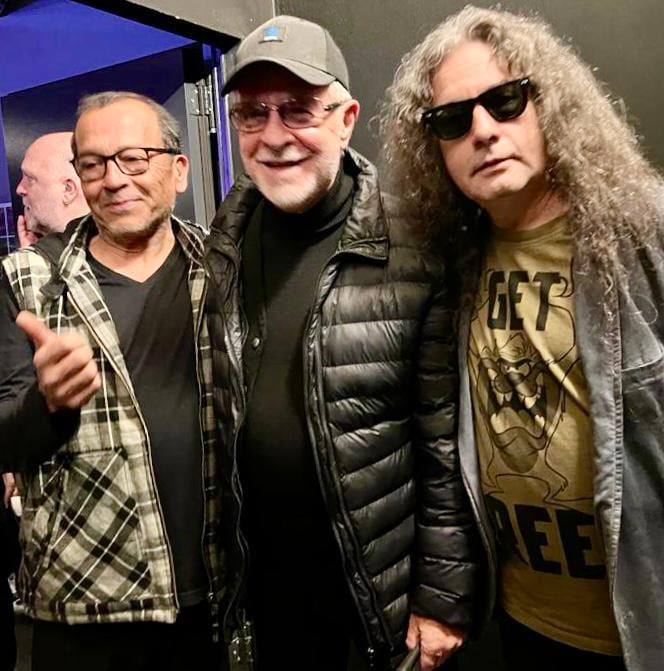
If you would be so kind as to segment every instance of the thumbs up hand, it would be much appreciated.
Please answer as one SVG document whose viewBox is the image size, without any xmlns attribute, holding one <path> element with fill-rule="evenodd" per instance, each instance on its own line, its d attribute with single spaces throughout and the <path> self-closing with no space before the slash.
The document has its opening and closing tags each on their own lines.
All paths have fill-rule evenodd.
<svg viewBox="0 0 664 671">
<path fill-rule="evenodd" d="M 39 388 L 51 413 L 64 408 L 75 409 L 80 408 L 94 395 L 101 385 L 101 381 L 91 348 L 83 337 L 74 331 L 57 334 L 49 329 L 39 318 L 27 311 L 22 311 L 17 316 L 16 323 L 33 342 L 35 349 L 33 362 L 36 369 Z"/>
</svg>

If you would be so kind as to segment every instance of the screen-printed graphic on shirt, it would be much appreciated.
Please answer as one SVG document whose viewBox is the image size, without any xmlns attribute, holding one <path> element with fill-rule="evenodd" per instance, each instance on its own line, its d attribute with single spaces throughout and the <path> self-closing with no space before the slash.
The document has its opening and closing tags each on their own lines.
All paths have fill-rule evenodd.
<svg viewBox="0 0 664 671">
<path fill-rule="evenodd" d="M 501 604 L 513 618 L 547 636 L 576 647 L 611 654 L 619 654 L 618 637 L 610 607 L 603 544 L 593 505 L 593 478 L 592 431 L 587 390 L 576 339 L 572 247 L 563 218 L 529 232 L 497 232 L 488 247 L 471 325 L 469 356 L 475 431 L 485 500 L 495 528 L 501 552 Z"/>
</svg>

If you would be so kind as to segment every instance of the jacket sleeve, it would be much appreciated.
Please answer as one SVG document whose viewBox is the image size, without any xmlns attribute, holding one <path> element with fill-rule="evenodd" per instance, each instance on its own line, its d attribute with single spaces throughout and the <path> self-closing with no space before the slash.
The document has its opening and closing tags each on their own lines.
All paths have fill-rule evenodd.
<svg viewBox="0 0 664 671">
<path fill-rule="evenodd" d="M 71 437 L 78 427 L 79 412 L 66 410 L 53 413 L 49 412 L 44 398 L 39 390 L 32 360 L 34 354 L 31 342 L 15 324 L 19 308 L 9 283 L 0 268 L 0 472 L 29 473 L 49 458 Z"/>
<path fill-rule="evenodd" d="M 416 458 L 416 473 L 418 497 L 416 547 L 413 558 L 412 611 L 417 614 L 456 626 L 471 627 L 481 552 L 479 535 L 462 479 L 456 438 L 458 398 L 458 352 L 453 307 L 450 303 L 446 286 L 442 284 L 435 290 L 422 326 L 417 376 L 418 399 L 415 418 Z"/>
</svg>

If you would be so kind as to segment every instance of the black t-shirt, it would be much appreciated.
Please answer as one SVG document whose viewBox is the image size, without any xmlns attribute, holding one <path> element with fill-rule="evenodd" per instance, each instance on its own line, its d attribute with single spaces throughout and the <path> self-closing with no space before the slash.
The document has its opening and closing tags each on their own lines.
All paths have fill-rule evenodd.
<svg viewBox="0 0 664 671">
<path fill-rule="evenodd" d="M 208 581 L 202 555 L 203 520 L 204 516 L 202 448 L 199 414 L 199 392 L 196 367 L 195 338 L 191 302 L 187 279 L 189 263 L 181 246 L 176 243 L 173 250 L 161 267 L 145 282 L 137 282 L 102 265 L 88 253 L 88 261 L 98 281 L 118 334 L 120 345 L 149 435 L 155 479 L 173 557 L 176 584 L 180 606 L 192 606 L 205 598 Z"/>
<path fill-rule="evenodd" d="M 266 574 L 277 574 L 283 579 L 293 575 L 292 589 L 311 589 L 307 577 L 311 571 L 331 577 L 340 573 L 340 556 L 325 507 L 308 432 L 305 410 L 303 358 L 303 334 L 315 299 L 320 274 L 336 248 L 344 221 L 350 209 L 354 184 L 353 178 L 341 172 L 332 189 L 311 211 L 301 215 L 286 214 L 265 201 L 253 218 L 243 246 L 245 305 L 249 326 L 244 356 L 249 392 L 247 412 L 240 452 L 240 475 L 245 495 L 245 528 L 252 558 L 255 593 L 258 583 L 270 590 Z"/>
<path fill-rule="evenodd" d="M 0 443 L 0 472 L 30 473 L 40 464 L 49 459 L 77 430 L 79 419 L 79 410 L 62 410 L 50 414 L 43 396 L 39 390 L 33 360 L 34 351 L 31 342 L 15 323 L 19 309 L 8 279 L 0 269 L 0 424 L 3 433 Z"/>
</svg>

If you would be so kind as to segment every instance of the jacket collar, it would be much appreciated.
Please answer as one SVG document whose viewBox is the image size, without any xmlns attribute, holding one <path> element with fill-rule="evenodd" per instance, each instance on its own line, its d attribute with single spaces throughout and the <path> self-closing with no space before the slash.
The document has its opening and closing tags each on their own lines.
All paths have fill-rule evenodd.
<svg viewBox="0 0 664 671">
<path fill-rule="evenodd" d="M 377 170 L 368 160 L 352 149 L 348 149 L 344 156 L 344 170 L 354 178 L 356 185 L 351 210 L 344 224 L 338 247 L 339 252 L 357 253 L 381 260 L 387 259 L 389 246 L 388 227 L 380 193 Z M 211 229 L 211 238 L 221 237 L 220 244 L 235 256 L 233 248 L 239 245 L 252 214 L 263 197 L 251 179 L 244 173 L 236 182 L 221 206 L 213 221 Z M 231 249 L 226 247 L 230 241 Z"/>
<path fill-rule="evenodd" d="M 86 262 L 87 248 L 90 237 L 95 233 L 97 229 L 92 215 L 87 215 L 77 222 L 65 247 L 58 261 L 58 272 L 61 277 L 76 277 Z M 204 245 L 204 232 L 198 225 L 183 221 L 172 215 L 171 220 L 174 225 L 176 239 L 191 262 L 200 264 L 203 255 Z"/>
<path fill-rule="evenodd" d="M 360 154 L 349 148 L 344 157 L 345 168 L 355 179 L 357 187 L 352 207 L 343 229 L 339 244 L 339 251 L 355 251 L 374 258 L 383 260 L 387 258 L 389 246 L 388 227 L 380 192 L 378 175 L 376 167 Z"/>
</svg>

